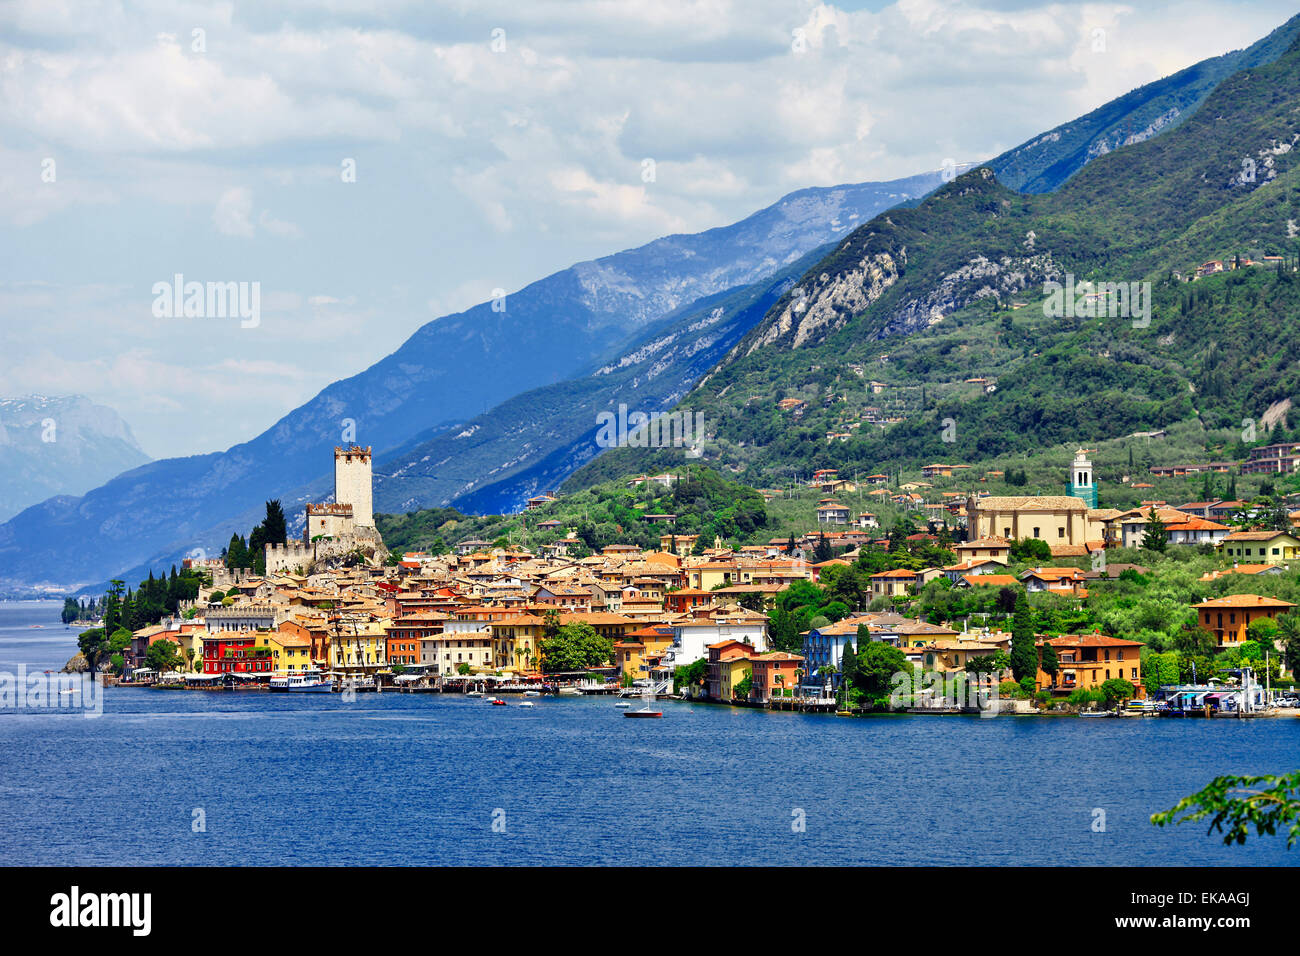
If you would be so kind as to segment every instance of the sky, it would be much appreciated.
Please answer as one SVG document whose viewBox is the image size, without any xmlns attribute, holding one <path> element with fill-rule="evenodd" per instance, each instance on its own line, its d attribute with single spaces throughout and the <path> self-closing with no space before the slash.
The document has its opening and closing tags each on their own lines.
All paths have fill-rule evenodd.
<svg viewBox="0 0 1300 956">
<path fill-rule="evenodd" d="M 824 3 L 766 0 L 296 0 L 244 2 L 8 0 L 0 6 L 0 396 L 81 394 L 118 410 L 150 456 L 168 457 L 220 450 L 256 435 L 331 382 L 358 372 L 394 350 L 421 325 L 572 265 L 677 232 L 694 232 L 736 221 L 799 188 L 904 177 L 955 161 L 976 163 L 1195 61 L 1248 46 L 1294 14 L 1293 4 L 1272 0 L 1139 3 L 925 0 Z M 177 274 L 186 282 L 258 284 L 257 317 L 168 314 Z"/>
</svg>

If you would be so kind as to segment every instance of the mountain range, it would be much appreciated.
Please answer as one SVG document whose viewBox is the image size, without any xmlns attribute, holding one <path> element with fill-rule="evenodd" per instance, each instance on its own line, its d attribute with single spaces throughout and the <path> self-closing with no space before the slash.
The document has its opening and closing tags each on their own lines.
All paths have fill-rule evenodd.
<svg viewBox="0 0 1300 956">
<path fill-rule="evenodd" d="M 796 283 L 679 405 L 713 423 L 702 459 L 753 484 L 827 467 L 866 474 L 936 461 L 983 468 L 1063 442 L 1099 442 L 1187 422 L 1203 430 L 1207 450 L 1226 431 L 1281 420 L 1300 395 L 1300 373 L 1291 358 L 1300 346 L 1300 163 L 1300 41 L 1294 41 L 1281 57 L 1225 78 L 1194 113 L 1170 131 L 1100 156 L 1049 195 L 1007 189 L 991 165 L 967 172 L 913 208 L 888 211 L 851 233 Z M 673 464 L 671 452 L 620 448 L 571 476 L 568 489 Z"/>
<path fill-rule="evenodd" d="M 55 495 L 80 495 L 119 474 L 148 462 L 150 457 L 141 449 L 127 424 L 112 409 L 93 403 L 82 396 L 28 396 L 0 398 L 0 520 L 7 519 L 31 505 Z"/>
<path fill-rule="evenodd" d="M 1182 134 L 1225 78 L 1276 61 L 1300 29 L 1298 17 L 1247 50 L 1210 60 L 1139 89 L 945 184 L 936 172 L 891 182 L 802 190 L 734 225 L 690 236 L 675 236 L 557 273 L 493 303 L 427 323 L 390 356 L 355 376 L 332 385 L 252 440 L 220 453 L 154 462 L 119 475 L 84 495 L 52 497 L 0 525 L 0 584 L 76 587 L 166 564 L 197 546 L 214 551 L 235 531 L 247 532 L 268 497 L 281 497 L 291 516 L 299 503 L 328 493 L 331 450 L 351 420 L 358 441 L 376 450 L 376 508 L 402 510 L 452 503 L 465 509 L 502 510 L 555 485 L 603 450 L 594 443 L 595 412 L 622 402 L 652 412 L 699 395 L 741 368 L 826 343 L 851 325 L 856 338 L 913 335 L 999 291 L 1004 298 L 1046 277 L 1073 249 L 1066 220 L 1045 222 L 1037 248 L 1022 248 L 1040 210 L 1064 208 L 1055 200 L 1097 164 Z M 939 208 L 961 211 L 999 234 L 993 243 L 963 227 L 934 241 L 952 223 L 931 219 Z M 1141 236 L 1123 203 L 1109 202 L 1114 224 L 1090 240 L 1118 248 L 1117 228 Z M 1165 231 L 1201 226 L 1214 210 L 1172 211 Z M 618 466 L 627 449 L 589 463 L 580 474 Z"/>
</svg>

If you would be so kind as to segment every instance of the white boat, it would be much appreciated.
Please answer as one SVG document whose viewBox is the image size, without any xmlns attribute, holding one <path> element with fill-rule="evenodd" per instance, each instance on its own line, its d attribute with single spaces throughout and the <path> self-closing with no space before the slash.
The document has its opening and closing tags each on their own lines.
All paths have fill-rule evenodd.
<svg viewBox="0 0 1300 956">
<path fill-rule="evenodd" d="M 521 702 L 520 702 L 518 706 L 523 707 L 533 707 L 536 705 L 531 701 L 526 700 Z"/>
<path fill-rule="evenodd" d="M 528 690 L 524 692 L 524 697 L 537 697 L 541 696 L 541 692 L 534 690 Z"/>
<path fill-rule="evenodd" d="M 613 705 L 617 708 L 628 708 L 632 705 L 626 701 L 621 701 L 617 702 Z"/>
<path fill-rule="evenodd" d="M 479 698 L 483 697 L 483 692 L 475 690 L 473 691 L 468 691 L 464 696 L 474 698 Z"/>
<path fill-rule="evenodd" d="M 623 714 L 624 718 L 662 718 L 664 712 L 654 709 L 652 705 L 656 702 L 656 696 L 651 686 L 645 686 L 642 693 L 643 706 L 638 709 L 625 710 Z"/>
<path fill-rule="evenodd" d="M 302 672 L 272 677 L 269 683 L 269 690 L 281 692 L 316 693 L 329 693 L 332 689 L 332 683 L 323 676 L 319 670 L 306 670 Z"/>
</svg>

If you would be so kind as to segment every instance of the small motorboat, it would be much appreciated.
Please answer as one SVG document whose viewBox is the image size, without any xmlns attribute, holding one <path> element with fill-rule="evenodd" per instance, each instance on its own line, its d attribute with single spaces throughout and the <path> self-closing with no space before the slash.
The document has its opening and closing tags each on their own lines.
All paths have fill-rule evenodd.
<svg viewBox="0 0 1300 956">
<path fill-rule="evenodd" d="M 621 701 L 617 702 L 613 705 L 617 708 L 627 708 L 632 707 L 630 703 L 626 701 Z"/>
<path fill-rule="evenodd" d="M 1078 716 L 1092 718 L 1111 717 L 1115 716 L 1114 712 L 1110 711 L 1084 711 Z"/>
<path fill-rule="evenodd" d="M 503 699 L 497 698 L 492 698 L 489 703 L 494 706 L 506 706 L 507 702 Z"/>
<path fill-rule="evenodd" d="M 526 700 L 521 702 L 518 706 L 523 707 L 528 707 L 530 708 L 535 706 L 533 701 Z"/>
<path fill-rule="evenodd" d="M 475 690 L 473 691 L 468 691 L 465 696 L 472 698 L 479 698 L 483 697 L 483 692 Z"/>
<path fill-rule="evenodd" d="M 537 697 L 541 696 L 541 692 L 534 690 L 528 690 L 524 692 L 524 697 Z"/>
</svg>

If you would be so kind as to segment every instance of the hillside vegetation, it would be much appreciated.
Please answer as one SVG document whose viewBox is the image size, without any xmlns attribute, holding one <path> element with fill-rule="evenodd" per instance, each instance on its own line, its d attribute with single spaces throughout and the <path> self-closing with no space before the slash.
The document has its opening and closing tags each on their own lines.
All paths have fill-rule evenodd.
<svg viewBox="0 0 1300 956">
<path fill-rule="evenodd" d="M 959 177 L 916 207 L 883 214 L 849 235 L 796 285 L 681 404 L 709 421 L 705 460 L 757 486 L 824 466 L 865 473 L 917 466 L 929 460 L 987 463 L 1056 445 L 1113 442 L 1137 432 L 1187 425 L 1182 434 L 1202 433 L 1204 457 L 1229 442 L 1228 431 L 1262 419 L 1270 405 L 1300 396 L 1300 375 L 1291 359 L 1300 344 L 1300 281 L 1296 274 L 1300 187 L 1294 146 L 1300 142 L 1300 54 L 1294 44 L 1277 62 L 1228 77 L 1178 129 L 1098 158 L 1052 195 L 1026 195 L 1009 190 L 985 167 Z M 1081 294 L 1065 307 L 1051 308 L 1045 282 L 1136 285 L 1141 312 L 1091 315 Z M 666 451 L 620 448 L 595 460 L 566 483 L 569 490 L 631 472 L 654 471 L 672 460 Z M 1281 255 L 1281 264 L 1241 269 L 1183 282 L 1206 259 L 1260 258 Z M 781 399 L 801 399 L 802 409 L 779 409 Z M 967 379 L 994 379 L 993 391 Z M 871 420 L 896 419 L 882 429 Z"/>
</svg>

